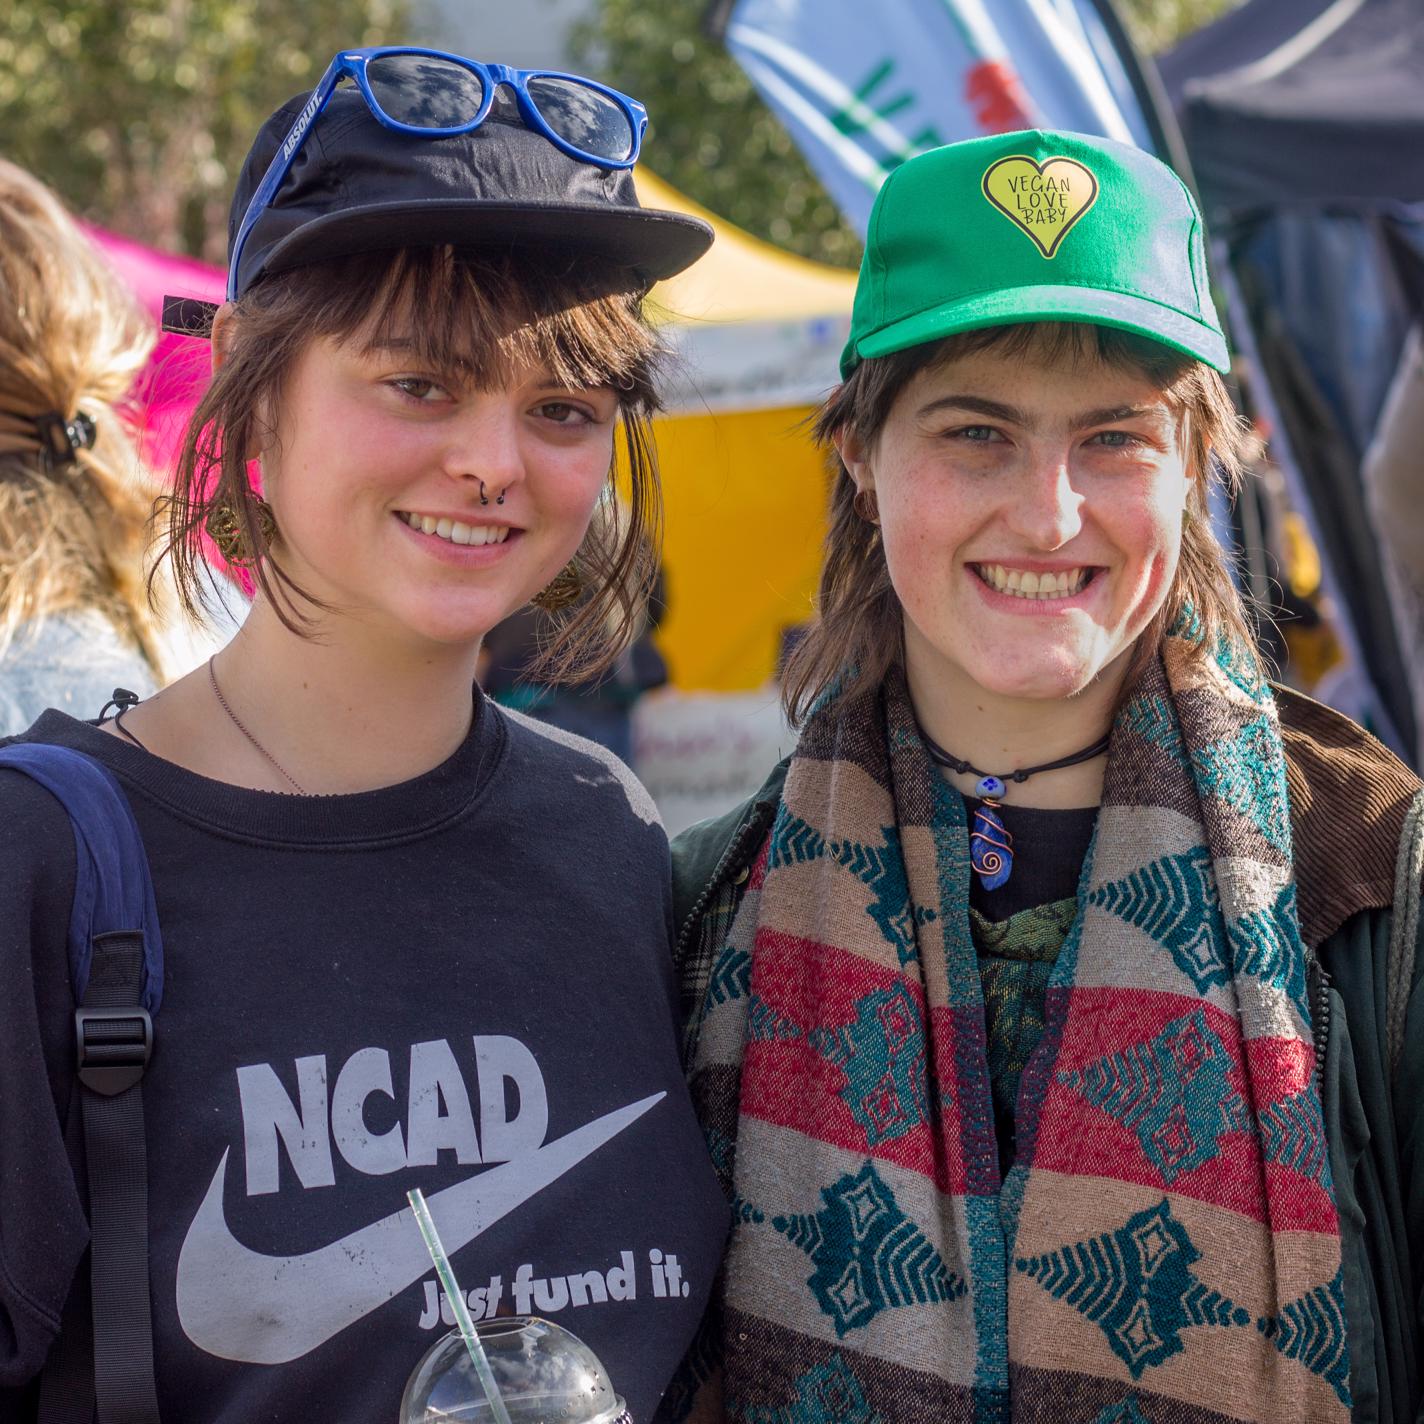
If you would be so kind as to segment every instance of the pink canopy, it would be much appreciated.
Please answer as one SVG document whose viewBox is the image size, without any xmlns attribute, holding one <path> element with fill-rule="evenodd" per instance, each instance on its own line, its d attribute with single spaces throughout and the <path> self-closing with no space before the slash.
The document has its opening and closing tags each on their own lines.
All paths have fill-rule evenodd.
<svg viewBox="0 0 1424 1424">
<path fill-rule="evenodd" d="M 147 468 L 166 483 L 172 480 L 184 431 L 210 377 L 210 347 L 207 340 L 163 332 L 134 392 L 140 452 Z M 224 300 L 226 275 L 222 270 L 189 258 L 153 250 L 128 238 L 88 225 L 85 230 L 132 289 L 157 326 L 161 321 L 164 297 L 193 298 L 217 304 Z M 232 578 L 249 597 L 254 584 L 247 570 L 230 568 L 204 534 L 204 544 L 210 565 Z M 254 465 L 250 473 L 255 487 L 260 488 L 260 474 Z"/>
<path fill-rule="evenodd" d="M 163 333 L 134 394 L 139 410 L 139 432 L 143 456 L 148 467 L 162 478 L 170 478 L 180 439 L 189 417 L 209 377 L 209 349 L 207 341 Z M 122 236 L 91 226 L 85 230 L 136 294 L 157 325 L 160 320 L 164 296 L 182 296 L 220 304 L 224 296 L 225 272 L 192 259 L 156 251 Z"/>
</svg>

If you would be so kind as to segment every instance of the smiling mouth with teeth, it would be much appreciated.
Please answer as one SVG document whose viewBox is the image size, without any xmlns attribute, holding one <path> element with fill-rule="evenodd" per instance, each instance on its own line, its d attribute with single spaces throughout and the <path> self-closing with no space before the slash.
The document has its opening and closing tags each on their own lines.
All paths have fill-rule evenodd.
<svg viewBox="0 0 1424 1424">
<path fill-rule="evenodd" d="M 401 511 L 397 516 L 416 531 L 437 537 L 458 545 L 476 546 L 503 543 L 511 532 L 509 526 L 478 526 L 447 518 L 440 518 Z"/>
<path fill-rule="evenodd" d="M 981 581 L 997 592 L 1016 597 L 1037 601 L 1049 601 L 1071 597 L 1081 592 L 1098 571 L 1095 567 L 1085 566 L 1053 573 L 1019 570 L 996 564 L 974 564 L 970 566 Z"/>
</svg>

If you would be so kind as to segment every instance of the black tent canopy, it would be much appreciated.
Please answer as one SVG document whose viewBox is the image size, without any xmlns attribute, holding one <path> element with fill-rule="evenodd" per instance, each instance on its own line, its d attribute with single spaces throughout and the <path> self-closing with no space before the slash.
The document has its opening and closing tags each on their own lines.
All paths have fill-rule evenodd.
<svg viewBox="0 0 1424 1424">
<path fill-rule="evenodd" d="M 1186 84 L 1205 76 L 1214 76 L 1255 63 L 1275 51 L 1321 13 L 1333 6 L 1336 0 L 1257 0 L 1226 12 L 1219 20 L 1187 34 L 1172 51 L 1158 58 L 1155 64 L 1164 90 L 1174 109 L 1181 110 Z"/>
<path fill-rule="evenodd" d="M 1360 477 L 1361 461 L 1424 289 L 1424 0 L 1254 0 L 1194 36 L 1161 62 L 1164 83 L 1174 93 L 1239 345 L 1251 355 L 1278 423 L 1277 442 L 1319 543 L 1350 642 L 1366 675 L 1370 705 L 1346 705 L 1406 755 L 1416 748 L 1416 710 Z"/>
<path fill-rule="evenodd" d="M 1234 207 L 1263 202 L 1300 205 L 1339 202 L 1424 201 L 1424 5 L 1418 0 L 1336 0 L 1314 14 L 1294 0 L 1272 0 L 1257 19 L 1295 13 L 1293 32 L 1251 62 L 1236 63 L 1224 73 L 1182 79 L 1187 138 L 1198 180 L 1214 203 Z M 1242 27 L 1258 7 L 1253 3 L 1231 17 Z"/>
</svg>

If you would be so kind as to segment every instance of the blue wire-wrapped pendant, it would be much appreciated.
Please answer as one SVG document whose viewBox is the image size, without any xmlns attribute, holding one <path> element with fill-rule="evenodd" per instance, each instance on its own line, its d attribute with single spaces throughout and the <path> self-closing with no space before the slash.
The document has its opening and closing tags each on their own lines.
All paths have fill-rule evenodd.
<svg viewBox="0 0 1424 1424">
<path fill-rule="evenodd" d="M 1010 877 L 1013 865 L 1013 840 L 997 813 L 998 803 L 993 797 L 1004 790 L 1003 782 L 997 777 L 985 776 L 976 787 L 976 794 L 984 798 L 974 811 L 974 822 L 970 837 L 971 865 L 985 890 L 994 890 L 1005 884 Z"/>
</svg>

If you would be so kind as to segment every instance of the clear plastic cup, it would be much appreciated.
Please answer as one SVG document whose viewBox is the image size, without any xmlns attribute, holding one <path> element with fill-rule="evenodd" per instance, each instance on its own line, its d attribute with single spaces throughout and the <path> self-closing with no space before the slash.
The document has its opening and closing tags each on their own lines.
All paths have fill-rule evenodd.
<svg viewBox="0 0 1424 1424">
<path fill-rule="evenodd" d="M 475 1328 L 512 1424 L 633 1424 L 622 1399 L 615 1393 L 606 1371 L 592 1350 L 569 1331 L 543 1318 L 509 1315 L 480 1322 Z M 401 1405 L 400 1424 L 494 1424 L 497 1416 L 485 1393 L 462 1336 L 457 1329 L 436 1342 L 417 1365 L 406 1386 Z"/>
</svg>

